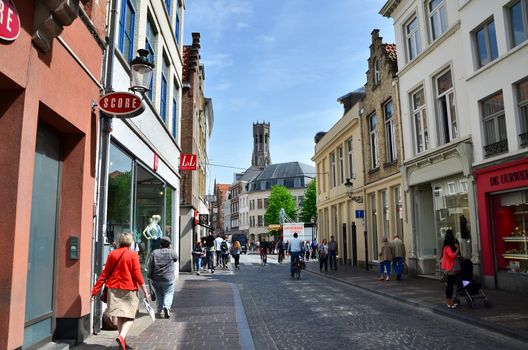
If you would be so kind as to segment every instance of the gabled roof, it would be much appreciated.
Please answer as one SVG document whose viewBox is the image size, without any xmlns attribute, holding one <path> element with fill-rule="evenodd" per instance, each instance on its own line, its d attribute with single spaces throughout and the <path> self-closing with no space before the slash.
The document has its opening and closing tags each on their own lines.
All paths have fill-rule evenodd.
<svg viewBox="0 0 528 350">
<path fill-rule="evenodd" d="M 240 181 L 244 181 L 249 182 L 251 181 L 259 175 L 262 171 L 263 170 L 255 166 L 250 166 L 252 167 L 248 168 L 238 180 Z"/>
<path fill-rule="evenodd" d="M 304 176 L 314 178 L 315 176 L 315 168 L 310 165 L 298 162 L 290 162 L 284 163 L 273 164 L 266 167 L 254 180 L 255 181 L 267 180 L 300 177 Z"/>
</svg>

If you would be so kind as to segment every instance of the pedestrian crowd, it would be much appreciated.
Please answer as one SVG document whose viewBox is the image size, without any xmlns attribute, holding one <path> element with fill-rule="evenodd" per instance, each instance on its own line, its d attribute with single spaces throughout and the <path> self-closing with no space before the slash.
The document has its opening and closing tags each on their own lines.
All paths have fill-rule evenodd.
<svg viewBox="0 0 528 350">
<path fill-rule="evenodd" d="M 400 280 L 404 270 L 404 264 L 406 253 L 405 247 L 402 240 L 400 239 L 398 234 L 395 234 L 390 242 L 389 242 L 387 237 L 383 237 L 379 255 L 379 262 L 380 260 L 379 269 L 380 274 L 379 281 L 389 281 L 391 274 L 391 265 L 397 280 Z"/>
<path fill-rule="evenodd" d="M 225 236 L 217 234 L 216 239 L 211 232 L 209 235 L 196 242 L 192 250 L 192 253 L 194 265 L 194 270 L 197 275 L 201 275 L 201 272 L 209 270 L 210 273 L 214 273 L 216 268 L 227 269 L 232 256 L 234 263 L 234 268 L 239 269 L 240 267 L 239 260 L 242 253 L 242 243 L 237 240 L 231 244 Z"/>
</svg>

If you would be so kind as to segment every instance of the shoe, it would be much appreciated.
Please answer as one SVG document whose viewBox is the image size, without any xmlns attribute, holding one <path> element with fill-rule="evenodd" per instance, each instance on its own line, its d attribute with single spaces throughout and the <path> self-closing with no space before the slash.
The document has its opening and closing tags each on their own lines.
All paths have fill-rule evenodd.
<svg viewBox="0 0 528 350">
<path fill-rule="evenodd" d="M 386 281 L 389 281 L 390 279 L 390 277 L 388 275 L 386 278 Z"/>
<path fill-rule="evenodd" d="M 118 349 L 121 350 L 126 350 L 127 348 L 125 341 L 122 336 L 119 336 L 116 339 L 117 344 L 118 342 Z"/>
<path fill-rule="evenodd" d="M 384 280 L 384 277 L 383 276 L 378 279 L 379 280 L 381 281 Z"/>
<path fill-rule="evenodd" d="M 459 305 L 455 303 L 454 303 L 450 305 L 449 304 L 447 305 L 448 307 L 453 309 L 457 307 Z"/>
<path fill-rule="evenodd" d="M 198 271 L 197 270 L 196 275 L 200 275 L 200 271 Z"/>
<path fill-rule="evenodd" d="M 170 318 L 170 310 L 166 307 L 163 308 L 164 316 L 166 319 Z"/>
</svg>

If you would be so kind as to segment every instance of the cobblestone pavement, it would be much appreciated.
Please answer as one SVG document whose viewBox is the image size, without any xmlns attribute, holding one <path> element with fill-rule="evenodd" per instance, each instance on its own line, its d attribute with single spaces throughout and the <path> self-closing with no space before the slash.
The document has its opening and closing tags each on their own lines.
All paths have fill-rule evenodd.
<svg viewBox="0 0 528 350">
<path fill-rule="evenodd" d="M 242 256 L 241 268 L 232 275 L 214 276 L 214 278 L 237 284 L 244 306 L 256 349 L 395 349 L 508 349 L 527 349 L 528 344 L 483 330 L 477 327 L 433 313 L 427 310 L 394 301 L 340 282 L 321 277 L 312 273 L 303 272 L 300 281 L 289 278 L 289 264 L 278 265 L 272 256 L 267 266 L 260 266 L 260 261 L 257 255 Z"/>
</svg>

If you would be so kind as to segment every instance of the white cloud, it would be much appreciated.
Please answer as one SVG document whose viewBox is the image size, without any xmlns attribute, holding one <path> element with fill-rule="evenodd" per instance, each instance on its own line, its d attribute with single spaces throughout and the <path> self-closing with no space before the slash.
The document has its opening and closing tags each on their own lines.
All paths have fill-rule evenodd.
<svg viewBox="0 0 528 350">
<path fill-rule="evenodd" d="M 265 35 L 261 35 L 260 38 L 261 39 L 265 42 L 270 43 L 275 42 L 276 38 L 277 37 Z"/>
<path fill-rule="evenodd" d="M 233 64 L 233 62 L 232 58 L 230 54 L 218 53 L 214 53 L 216 54 L 208 54 L 207 57 L 204 57 L 201 62 L 203 63 L 206 69 L 209 69 L 213 67 L 218 68 L 224 68 Z"/>
<path fill-rule="evenodd" d="M 236 25 L 236 29 L 238 30 L 240 30 L 251 27 L 249 25 L 249 24 L 243 22 L 239 22 Z"/>
</svg>

